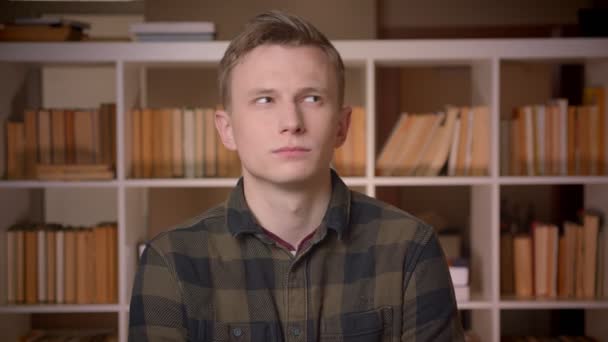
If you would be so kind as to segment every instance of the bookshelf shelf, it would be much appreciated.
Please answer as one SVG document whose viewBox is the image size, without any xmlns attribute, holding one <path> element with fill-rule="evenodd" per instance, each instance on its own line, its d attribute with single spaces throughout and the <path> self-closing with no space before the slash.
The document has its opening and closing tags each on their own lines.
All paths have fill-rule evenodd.
<svg viewBox="0 0 608 342">
<path fill-rule="evenodd" d="M 465 301 L 457 303 L 459 310 L 485 310 L 492 309 L 493 305 L 493 303 L 489 301 L 473 300 L 469 301 Z"/>
<path fill-rule="evenodd" d="M 2 180 L 0 183 L 0 189 L 6 188 L 7 189 L 12 188 L 16 189 L 23 188 L 115 188 L 119 185 L 118 181 L 48 181 L 12 181 Z"/>
<path fill-rule="evenodd" d="M 488 177 L 375 177 L 373 180 L 374 185 L 379 186 L 450 186 L 483 185 L 489 185 L 493 183 L 492 178 Z"/>
<path fill-rule="evenodd" d="M 129 188 L 146 187 L 150 188 L 167 187 L 231 187 L 235 185 L 238 180 L 234 178 L 209 178 L 205 179 L 129 179 L 124 181 L 125 186 Z"/>
<path fill-rule="evenodd" d="M 114 304 L 92 304 L 88 305 L 84 304 L 49 304 L 47 305 L 14 305 L 0 306 L 0 314 L 32 313 L 87 313 L 110 312 L 121 312 L 122 306 Z"/>
<path fill-rule="evenodd" d="M 501 185 L 539 185 L 543 184 L 548 185 L 555 185 L 578 184 L 582 185 L 589 184 L 608 184 L 608 176 L 568 176 L 548 177 L 536 176 L 516 177 L 502 176 L 499 181 Z"/>
<path fill-rule="evenodd" d="M 504 299 L 500 301 L 499 305 L 501 309 L 608 309 L 608 299 L 588 300 L 573 300 L 569 299 L 557 300 L 528 300 Z"/>
<path fill-rule="evenodd" d="M 605 324 L 597 324 L 608 312 L 608 299 L 581 301 L 562 300 L 542 301 L 500 297 L 500 198 L 503 185 L 584 185 L 584 207 L 598 207 L 608 213 L 608 176 L 517 177 L 500 175 L 500 119 L 507 107 L 525 100 L 504 96 L 506 73 L 505 66 L 515 63 L 533 67 L 540 64 L 580 63 L 585 69 L 585 85 L 608 85 L 608 39 L 496 39 L 377 41 L 335 41 L 347 67 L 347 103 L 366 108 L 366 166 L 364 175 L 344 178 L 346 184 L 371 196 L 381 195 L 395 198 L 397 202 L 405 200 L 425 202 L 433 209 L 443 200 L 442 195 L 454 192 L 467 199 L 441 204 L 465 218 L 466 238 L 471 250 L 471 301 L 459 303 L 459 309 L 472 311 L 472 328 L 478 332 L 483 341 L 501 341 L 501 309 L 585 309 L 586 333 L 602 337 L 608 336 Z M 97 106 L 103 102 L 116 102 L 116 179 L 108 181 L 53 182 L 29 180 L 0 181 L 0 243 L 4 241 L 6 228 L 26 216 L 72 224 L 79 220 L 112 220 L 118 222 L 118 271 L 119 303 L 110 305 L 0 305 L 1 320 L 26 320 L 31 313 L 84 313 L 107 312 L 118 313 L 119 342 L 127 342 L 129 300 L 137 259 L 137 244 L 149 237 L 153 225 L 168 227 L 171 220 L 200 211 L 207 205 L 225 200 L 226 190 L 236 184 L 236 178 L 164 179 L 131 179 L 131 108 L 215 105 L 215 69 L 229 42 L 218 41 L 198 43 L 162 43 L 94 42 L 54 43 L 0 43 L 0 78 L 13 80 L 0 84 L 0 124 L 9 117 L 18 116 L 23 109 L 15 107 L 14 97 L 27 98 L 26 106 L 73 106 L 72 99 L 87 98 L 86 106 Z M 467 79 L 461 88 L 466 99 L 464 105 L 485 105 L 490 111 L 489 177 L 380 177 L 375 174 L 377 152 L 389 115 L 378 106 L 382 97 L 376 83 L 384 67 L 416 70 L 429 67 L 445 73 L 455 72 Z M 106 96 L 98 100 L 99 88 L 88 89 L 87 96 L 74 96 L 74 91 L 61 97 L 61 88 L 52 82 L 53 100 L 45 102 L 44 85 L 25 77 L 30 70 L 48 66 L 69 68 L 72 73 L 85 77 L 89 71 L 104 75 Z M 168 94 L 180 99 L 159 99 L 168 88 L 150 86 L 155 79 L 166 77 L 181 81 L 191 70 L 206 78 L 193 85 L 181 84 L 187 94 L 180 98 L 182 87 Z M 5 129 L 0 132 L 0 174 L 5 171 Z M 0 261 L 0 297 L 6 294 L 5 264 Z M 183 205 L 170 206 L 176 194 L 183 197 Z M 153 208 L 171 208 L 158 215 Z M 0 255 L 6 255 L 6 246 L 1 243 Z M 45 189 L 43 195 L 30 189 Z M 447 101 L 440 95 L 435 101 Z M 32 93 L 20 94 L 23 89 Z"/>
</svg>

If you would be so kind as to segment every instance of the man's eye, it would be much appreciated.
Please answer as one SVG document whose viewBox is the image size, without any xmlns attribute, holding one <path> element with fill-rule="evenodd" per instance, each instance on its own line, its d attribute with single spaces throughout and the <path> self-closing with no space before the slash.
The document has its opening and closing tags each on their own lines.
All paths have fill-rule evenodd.
<svg viewBox="0 0 608 342">
<path fill-rule="evenodd" d="M 314 95 L 308 95 L 310 96 L 306 96 L 304 99 L 305 102 L 313 103 L 320 102 L 321 99 L 320 96 Z"/>
<path fill-rule="evenodd" d="M 273 100 L 269 97 L 265 96 L 266 97 L 261 97 L 256 99 L 255 102 L 259 104 L 266 104 L 271 102 Z"/>
</svg>

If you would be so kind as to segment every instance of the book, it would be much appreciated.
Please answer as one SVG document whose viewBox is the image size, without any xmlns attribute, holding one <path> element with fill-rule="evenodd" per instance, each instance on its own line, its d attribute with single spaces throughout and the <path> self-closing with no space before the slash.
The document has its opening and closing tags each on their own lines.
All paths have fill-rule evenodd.
<svg viewBox="0 0 608 342">
<path fill-rule="evenodd" d="M 184 158 L 184 174 L 186 178 L 194 178 L 196 175 L 196 153 L 195 138 L 196 134 L 195 117 L 194 111 L 191 109 L 185 109 L 183 112 L 183 136 Z M 200 137 L 205 137 L 205 141 L 207 137 L 203 135 Z"/>
<path fill-rule="evenodd" d="M 424 119 L 424 126 L 421 130 L 421 135 L 419 139 L 417 139 L 412 147 L 411 154 L 404 159 L 402 164 L 401 164 L 403 175 L 408 176 L 413 176 L 416 169 L 425 155 L 429 153 L 429 149 L 436 137 L 436 133 L 446 114 L 441 112 L 439 113 L 431 113 L 423 115 Z"/>
<path fill-rule="evenodd" d="M 65 297 L 64 295 L 65 291 L 64 287 L 65 281 L 65 276 L 64 267 L 65 263 L 64 252 L 64 228 L 58 225 L 55 229 L 55 237 L 56 249 L 55 247 L 56 255 L 55 259 L 56 265 L 56 272 L 55 279 L 56 283 L 55 288 L 56 291 L 55 296 L 55 302 L 59 304 L 64 303 Z"/>
<path fill-rule="evenodd" d="M 454 290 L 455 296 L 457 302 L 465 302 L 470 300 L 470 287 L 468 286 L 454 286 Z"/>
<path fill-rule="evenodd" d="M 6 157 L 7 161 L 6 171 L 7 179 L 22 179 L 26 178 L 25 163 L 25 128 L 24 123 L 8 121 L 6 125 L 7 149 L 6 147 L 7 155 Z"/>
<path fill-rule="evenodd" d="M 38 142 L 37 121 L 38 123 L 37 115 L 37 111 L 33 110 L 26 110 L 24 114 L 25 136 L 25 172 L 26 178 L 31 179 L 35 178 L 35 166 L 38 161 Z"/>
<path fill-rule="evenodd" d="M 143 178 L 142 142 L 142 111 L 138 109 L 133 109 L 130 113 L 132 127 L 131 142 L 131 178 Z"/>
<path fill-rule="evenodd" d="M 504 295 L 509 295 L 514 294 L 514 241 L 512 233 L 502 233 L 500 236 L 500 293 Z"/>
<path fill-rule="evenodd" d="M 64 231 L 64 266 L 63 297 L 65 304 L 75 304 L 77 299 L 76 291 L 76 278 L 77 266 L 76 262 L 77 254 L 76 229 L 72 227 L 66 227 Z"/>
<path fill-rule="evenodd" d="M 109 244 L 106 230 L 108 229 L 105 224 L 98 224 L 93 229 L 96 253 L 95 254 L 95 285 L 97 283 L 95 295 L 95 303 L 100 304 L 109 302 L 109 288 L 105 285 L 109 275 L 109 266 L 108 262 L 109 256 Z"/>
<path fill-rule="evenodd" d="M 411 125 L 405 133 L 405 139 L 403 140 L 403 144 L 396 153 L 394 159 L 391 163 L 391 168 L 385 171 L 383 175 L 392 176 L 404 176 L 408 174 L 413 163 L 413 155 L 416 150 L 415 147 L 421 148 L 421 143 L 420 142 L 424 136 L 424 132 L 433 124 L 429 121 L 430 117 L 426 115 L 417 114 L 411 115 L 408 121 L 411 121 Z"/>
<path fill-rule="evenodd" d="M 469 263 L 468 259 L 459 257 L 457 258 L 448 258 L 448 264 L 453 286 L 457 287 L 462 286 L 469 286 Z"/>
<path fill-rule="evenodd" d="M 52 158 L 53 164 L 63 164 L 66 162 L 65 153 L 66 148 L 65 129 L 65 114 L 63 110 L 55 109 L 51 109 L 52 143 Z"/>
<path fill-rule="evenodd" d="M 450 147 L 453 137 L 455 125 L 458 114 L 458 109 L 453 107 L 448 107 L 445 115 L 442 119 L 433 139 L 425 155 L 417 167 L 415 174 L 417 176 L 437 176 L 444 165 L 446 164 L 449 153 Z"/>
<path fill-rule="evenodd" d="M 215 128 L 215 111 L 209 108 L 205 110 L 205 139 L 204 143 L 205 149 L 205 158 L 204 163 L 205 171 L 204 176 L 219 176 L 219 161 L 218 153 L 221 143 L 219 140 L 219 136 Z"/>
<path fill-rule="evenodd" d="M 25 278 L 26 268 L 26 260 L 25 237 L 25 225 L 21 224 L 16 225 L 14 232 L 16 241 L 15 254 L 15 268 L 16 268 L 15 272 L 16 276 L 15 287 L 16 292 L 15 295 L 15 303 L 25 303 L 26 282 Z"/>
<path fill-rule="evenodd" d="M 519 234 L 514 236 L 513 240 L 514 262 L 514 273 L 515 295 L 518 297 L 523 298 L 532 297 L 534 294 L 534 287 L 533 245 L 531 237 L 527 234 Z"/>
<path fill-rule="evenodd" d="M 36 167 L 36 178 L 40 180 L 60 180 L 64 181 L 79 180 L 108 180 L 114 178 L 114 172 L 111 165 L 99 164 L 77 164 L 55 165 L 50 165 L 38 164 Z"/>
<path fill-rule="evenodd" d="M 0 26 L 0 41 L 11 42 L 40 42 L 63 41 L 77 41 L 85 39 L 86 35 L 81 29 L 68 25 L 55 26 L 31 25 L 22 25 L 7 24 Z"/>
<path fill-rule="evenodd" d="M 130 28 L 130 32 L 133 40 L 147 42 L 152 42 L 156 41 L 161 42 L 184 41 L 204 41 L 213 40 L 215 35 L 215 26 L 213 22 L 197 21 L 199 22 L 145 22 L 132 24 Z"/>
<path fill-rule="evenodd" d="M 200 178 L 204 176 L 205 163 L 205 145 L 204 147 L 205 139 L 205 114 L 204 109 L 198 108 L 193 110 L 194 114 L 194 177 Z"/>
<path fill-rule="evenodd" d="M 93 116 L 91 111 L 82 110 L 74 111 L 74 134 L 75 160 L 76 164 L 91 164 L 95 163 L 94 150 Z"/>
<path fill-rule="evenodd" d="M 586 213 L 584 216 L 583 228 L 584 232 L 584 251 L 583 255 L 584 259 L 583 284 L 583 298 L 594 298 L 596 294 L 595 288 L 596 282 L 597 249 L 598 234 L 599 228 L 599 218 L 597 215 Z"/>
<path fill-rule="evenodd" d="M 91 27 L 90 23 L 78 20 L 68 19 L 60 17 L 54 16 L 45 16 L 43 17 L 21 17 L 15 18 L 12 22 L 12 24 L 22 26 L 38 25 L 41 26 L 68 26 L 82 30 L 88 29 Z"/>
<path fill-rule="evenodd" d="M 88 293 L 86 277 L 88 276 L 87 268 L 93 266 L 88 263 L 87 250 L 87 232 L 85 227 L 80 227 L 75 230 L 75 245 L 76 249 L 75 256 L 75 280 L 76 284 L 75 289 L 76 289 L 75 302 L 78 304 L 84 304 L 88 303 L 87 293 Z"/>
<path fill-rule="evenodd" d="M 25 229 L 24 237 L 25 263 L 25 303 L 30 304 L 35 304 L 38 300 L 38 254 L 38 249 L 37 245 L 38 239 L 36 228 L 37 224 L 29 224 Z"/>
<path fill-rule="evenodd" d="M 462 114 L 460 110 L 459 112 L 454 125 L 454 131 L 451 143 L 448 162 L 448 176 L 456 176 L 457 172 L 458 151 L 460 143 L 461 126 L 462 118 Z"/>
<path fill-rule="evenodd" d="M 215 32 L 215 26 L 213 22 L 201 21 L 166 22 L 160 21 L 156 21 L 154 22 L 144 22 L 131 24 L 130 29 L 131 33 L 136 34 L 172 34 L 195 33 L 203 34 L 206 33 L 211 33 Z"/>
<path fill-rule="evenodd" d="M 17 236 L 16 231 L 18 227 L 15 225 L 9 227 L 6 233 L 6 296 L 7 303 L 17 303 L 17 271 L 18 267 L 17 262 Z"/>
<path fill-rule="evenodd" d="M 142 170 L 143 168 L 142 177 L 145 178 L 152 178 L 154 174 L 154 156 L 156 155 L 154 147 L 154 141 L 158 138 L 155 134 L 154 123 L 155 116 L 153 110 L 149 109 L 142 109 L 141 133 L 142 137 L 141 141 L 142 151 Z"/>
<path fill-rule="evenodd" d="M 39 110 L 38 113 L 38 159 L 39 163 L 44 164 L 52 164 L 52 153 L 51 130 L 51 122 L 50 111 L 46 110 Z"/>
<path fill-rule="evenodd" d="M 455 169 L 455 176 L 466 176 L 468 172 L 467 166 L 470 161 L 470 150 L 472 139 L 472 132 L 473 114 L 469 107 L 463 107 L 461 110 L 461 119 L 460 126 L 459 141 L 457 149 L 457 153 Z"/>
<path fill-rule="evenodd" d="M 182 110 L 175 107 L 172 111 L 172 125 L 173 129 L 172 136 L 173 140 L 172 147 L 173 147 L 172 154 L 172 162 L 173 168 L 172 177 L 184 177 L 184 147 L 183 128 L 184 130 Z"/>
<path fill-rule="evenodd" d="M 64 120 L 65 126 L 64 130 L 65 136 L 65 162 L 69 164 L 76 164 L 76 147 L 75 143 L 74 122 L 74 111 L 69 109 L 64 111 Z"/>
<path fill-rule="evenodd" d="M 47 268 L 46 259 L 47 255 L 46 248 L 46 232 L 43 226 L 36 226 L 37 250 L 37 302 L 44 303 L 47 301 L 46 295 L 47 293 Z"/>
<path fill-rule="evenodd" d="M 491 129 L 489 108 L 485 106 L 478 106 L 473 108 L 473 116 L 474 114 L 472 137 L 471 153 L 470 170 L 469 174 L 472 176 L 485 176 L 489 174 L 490 152 L 491 143 L 490 138 L 490 133 Z"/>
<path fill-rule="evenodd" d="M 403 145 L 404 141 L 408 135 L 409 126 L 411 126 L 412 120 L 407 113 L 403 113 L 399 117 L 398 121 L 394 126 L 381 151 L 376 162 L 377 174 L 384 176 L 389 175 L 391 170 L 395 167 L 394 161 L 399 150 Z"/>
</svg>

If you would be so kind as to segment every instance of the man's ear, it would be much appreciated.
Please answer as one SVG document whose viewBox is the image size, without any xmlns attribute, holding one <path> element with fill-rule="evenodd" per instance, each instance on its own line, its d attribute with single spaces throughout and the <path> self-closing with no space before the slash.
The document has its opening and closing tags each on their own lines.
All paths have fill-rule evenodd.
<svg viewBox="0 0 608 342">
<path fill-rule="evenodd" d="M 350 106 L 344 106 L 340 111 L 338 122 L 337 133 L 336 140 L 334 148 L 338 148 L 343 145 L 347 137 L 348 131 L 350 126 L 352 109 Z"/>
<path fill-rule="evenodd" d="M 224 146 L 228 149 L 235 152 L 237 148 L 235 143 L 232 122 L 232 118 L 225 110 L 219 109 L 216 110 L 214 115 L 216 128 Z"/>
</svg>

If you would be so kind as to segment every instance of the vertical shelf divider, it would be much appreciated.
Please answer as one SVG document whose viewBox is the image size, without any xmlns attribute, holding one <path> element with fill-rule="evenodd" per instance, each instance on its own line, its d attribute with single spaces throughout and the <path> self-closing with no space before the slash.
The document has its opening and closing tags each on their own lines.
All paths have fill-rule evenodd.
<svg viewBox="0 0 608 342">
<path fill-rule="evenodd" d="M 366 147 L 366 169 L 365 173 L 366 183 L 366 193 L 368 196 L 375 197 L 376 193 L 376 184 L 374 183 L 375 169 L 375 164 L 376 118 L 376 108 L 375 93 L 376 85 L 375 64 L 373 59 L 367 59 L 365 63 L 365 82 L 366 90 L 365 88 L 366 124 L 366 130 L 365 135 L 367 140 Z"/>
</svg>

